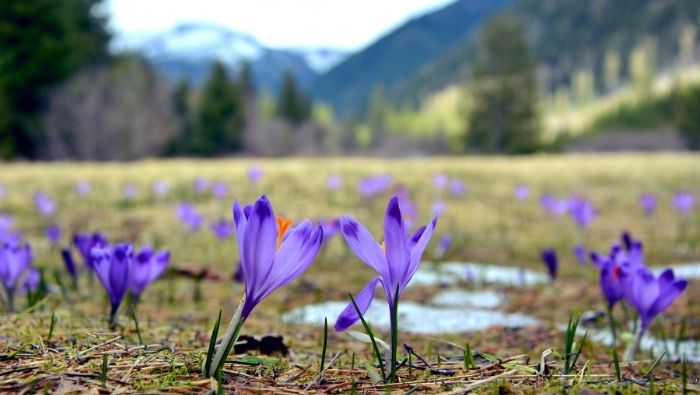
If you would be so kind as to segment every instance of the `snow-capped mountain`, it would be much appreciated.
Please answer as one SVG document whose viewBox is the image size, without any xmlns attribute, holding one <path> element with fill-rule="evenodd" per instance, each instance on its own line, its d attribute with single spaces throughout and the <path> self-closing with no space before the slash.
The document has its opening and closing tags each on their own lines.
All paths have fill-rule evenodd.
<svg viewBox="0 0 700 395">
<path fill-rule="evenodd" d="M 299 48 L 279 49 L 267 47 L 248 34 L 234 31 L 222 26 L 204 23 L 183 23 L 168 31 L 150 34 L 126 35 L 116 36 L 111 49 L 116 52 L 133 51 L 140 53 L 160 71 L 170 78 L 177 80 L 185 78 L 196 84 L 201 83 L 209 71 L 212 61 L 219 60 L 226 64 L 233 73 L 239 69 L 241 62 L 246 61 L 251 64 L 256 83 L 260 88 L 276 91 L 283 71 L 291 71 L 303 87 L 309 87 L 317 75 L 326 71 L 344 59 L 348 52 L 329 48 Z"/>
</svg>

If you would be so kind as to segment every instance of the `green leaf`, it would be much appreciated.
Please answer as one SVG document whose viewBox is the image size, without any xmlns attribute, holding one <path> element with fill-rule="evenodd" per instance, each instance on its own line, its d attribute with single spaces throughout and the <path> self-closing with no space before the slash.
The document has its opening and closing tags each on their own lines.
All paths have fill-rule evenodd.
<svg viewBox="0 0 700 395">
<path fill-rule="evenodd" d="M 212 361 L 214 354 L 216 342 L 220 325 L 221 319 L 221 310 L 220 310 L 211 335 L 210 342 L 208 347 L 206 359 L 202 371 L 202 376 L 206 378 L 210 369 Z"/>
</svg>

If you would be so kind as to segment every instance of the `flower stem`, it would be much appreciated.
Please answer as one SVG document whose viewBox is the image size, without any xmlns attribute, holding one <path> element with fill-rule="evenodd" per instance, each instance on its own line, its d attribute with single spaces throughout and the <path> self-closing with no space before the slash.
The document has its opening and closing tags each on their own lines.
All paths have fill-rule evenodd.
<svg viewBox="0 0 700 395">
<path fill-rule="evenodd" d="M 611 332 L 612 340 L 612 346 L 615 346 L 617 342 L 616 324 L 614 319 L 612 306 L 611 305 L 606 303 L 608 315 L 609 324 Z"/>
<path fill-rule="evenodd" d="M 230 322 L 229 326 L 222 339 L 221 343 L 217 349 L 215 356 L 212 361 L 210 369 L 208 373 L 210 377 L 215 375 L 223 366 L 226 359 L 238 338 L 241 329 L 246 319 L 241 316 L 243 307 L 245 303 L 245 296 L 239 305 Z"/>
<path fill-rule="evenodd" d="M 641 340 L 644 334 L 646 328 L 643 325 L 639 330 L 636 337 L 634 342 L 627 350 L 624 359 L 627 363 L 633 361 L 635 357 L 641 343 Z"/>
<path fill-rule="evenodd" d="M 396 290 L 394 297 L 394 302 L 392 307 L 391 316 L 391 361 L 390 382 L 394 383 L 396 378 L 397 360 L 398 338 L 398 316 L 399 290 L 399 285 L 397 285 Z"/>
</svg>

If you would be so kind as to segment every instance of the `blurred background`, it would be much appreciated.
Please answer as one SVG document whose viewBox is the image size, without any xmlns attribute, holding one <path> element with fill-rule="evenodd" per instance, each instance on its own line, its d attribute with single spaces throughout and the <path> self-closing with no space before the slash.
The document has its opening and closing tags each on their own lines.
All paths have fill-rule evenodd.
<svg viewBox="0 0 700 395">
<path fill-rule="evenodd" d="M 299 0 L 246 2 L 205 0 L 193 2 L 114 0 L 4 0 L 0 2 L 0 156 L 5 159 L 118 160 L 168 156 L 214 156 L 355 155 L 402 156 L 493 153 L 518 154 L 546 151 L 688 150 L 700 148 L 700 87 L 699 48 L 700 0 L 423 0 L 371 2 Z"/>
</svg>

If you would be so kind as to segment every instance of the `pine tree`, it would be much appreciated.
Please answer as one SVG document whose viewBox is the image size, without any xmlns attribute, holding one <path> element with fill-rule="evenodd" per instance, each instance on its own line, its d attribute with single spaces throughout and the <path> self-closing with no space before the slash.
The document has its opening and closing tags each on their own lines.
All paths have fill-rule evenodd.
<svg viewBox="0 0 700 395">
<path fill-rule="evenodd" d="M 101 4 L 103 0 L 1 0 L 0 8 L 0 156 L 6 157 L 19 156 L 34 158 L 40 155 L 45 136 L 40 126 L 39 115 L 45 108 L 49 90 L 86 66 L 107 59 L 107 47 L 110 37 L 106 30 L 106 19 L 94 12 Z"/>
<path fill-rule="evenodd" d="M 308 101 L 297 86 L 296 82 L 293 76 L 290 72 L 285 72 L 283 76 L 281 89 L 278 98 L 276 112 L 278 116 L 286 120 L 294 125 L 299 125 L 310 117 L 310 106 Z"/>
<path fill-rule="evenodd" d="M 242 114 L 242 107 L 239 88 L 230 81 L 225 65 L 218 61 L 213 64 L 212 69 L 202 90 L 198 108 L 192 142 L 193 153 L 208 155 L 241 150 L 242 145 L 241 138 Z"/>
<path fill-rule="evenodd" d="M 676 100 L 677 102 L 677 110 L 676 122 L 681 135 L 685 140 L 687 147 L 693 150 L 700 150 L 700 87 L 687 87 L 681 89 Z"/>
<path fill-rule="evenodd" d="M 190 97 L 192 91 L 188 80 L 183 78 L 176 86 L 172 94 L 172 105 L 174 112 L 178 119 L 180 124 L 179 137 L 174 141 L 171 153 L 191 153 L 192 131 L 192 111 L 190 101 Z"/>
<path fill-rule="evenodd" d="M 472 103 L 468 117 L 468 126 L 466 142 L 468 150 L 489 153 L 497 152 L 518 153 L 530 152 L 536 149 L 538 142 L 537 90 L 533 62 L 530 57 L 522 28 L 513 19 L 504 16 L 495 18 L 484 26 L 481 33 L 468 87 L 472 98 Z"/>
</svg>

